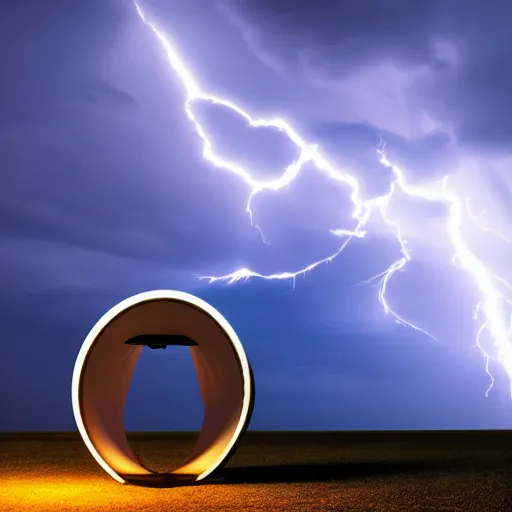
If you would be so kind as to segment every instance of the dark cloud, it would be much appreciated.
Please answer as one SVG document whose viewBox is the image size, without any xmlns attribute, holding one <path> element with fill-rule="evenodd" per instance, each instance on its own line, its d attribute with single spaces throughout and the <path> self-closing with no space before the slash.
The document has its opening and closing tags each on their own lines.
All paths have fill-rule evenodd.
<svg viewBox="0 0 512 512">
<path fill-rule="evenodd" d="M 431 59 L 433 54 L 428 34 L 424 27 L 432 28 L 438 22 L 443 10 L 441 3 L 424 2 L 418 5 L 405 1 L 382 2 L 368 1 L 354 1 L 342 2 L 325 0 L 320 2 L 296 1 L 292 10 L 287 0 L 227 2 L 227 6 L 235 13 L 245 17 L 252 26 L 257 26 L 261 36 L 257 42 L 267 48 L 275 45 L 275 52 L 281 55 L 284 66 L 295 66 L 296 70 L 303 64 L 321 67 L 324 72 L 339 75 L 358 67 L 387 58 L 397 58 L 408 63 L 422 63 Z M 407 45 L 402 44 L 407 39 Z M 418 23 L 412 24 L 413 19 Z"/>
<path fill-rule="evenodd" d="M 419 334 L 395 325 L 383 312 L 375 286 L 356 284 L 382 271 L 400 256 L 398 240 L 372 232 L 366 240 L 353 240 L 341 257 L 291 281 L 252 280 L 232 286 L 202 282 L 194 274 L 223 274 L 245 266 L 262 273 L 296 270 L 335 251 L 342 242 L 328 230 L 354 227 L 349 186 L 331 181 L 309 163 L 294 182 L 280 192 L 266 191 L 253 199 L 254 217 L 269 244 L 265 244 L 244 210 L 251 189 L 238 177 L 203 161 L 201 140 L 183 111 L 184 90 L 153 35 L 137 16 L 131 1 L 8 1 L 0 23 L 0 56 L 3 65 L 0 101 L 0 316 L 5 350 L 0 362 L 0 409 L 11 414 L 0 418 L 0 428 L 74 428 L 68 392 L 73 364 L 83 338 L 101 314 L 125 297 L 151 288 L 177 288 L 196 293 L 220 309 L 237 330 L 255 369 L 258 389 L 254 428 L 404 428 L 501 425 L 498 409 L 481 400 L 488 382 L 482 358 L 461 356 L 460 345 L 474 334 L 469 308 L 477 301 L 471 285 L 452 285 L 451 248 L 442 240 L 444 268 L 423 246 L 425 218 L 407 205 L 406 213 L 417 239 L 411 239 L 416 261 L 390 283 L 392 306 L 449 343 L 434 345 Z M 407 135 L 359 112 L 374 108 L 372 88 L 350 102 L 335 97 L 337 82 L 356 76 L 351 92 L 388 80 L 377 69 L 383 63 L 393 63 L 407 76 L 421 69 L 405 90 L 405 105 L 456 125 L 459 140 L 506 138 L 507 106 L 494 117 L 485 115 L 503 100 L 506 82 L 496 71 L 506 66 L 505 6 L 498 15 L 469 3 L 460 17 L 461 2 L 435 3 L 295 2 L 219 2 L 220 11 L 206 0 L 146 1 L 207 89 L 239 102 L 255 115 L 287 117 L 338 166 L 356 173 L 367 196 L 385 192 L 391 180 L 390 172 L 378 164 L 377 146 L 385 140 L 388 153 L 415 179 L 438 179 L 450 167 L 457 140 L 447 127 L 433 127 Z M 185 381 L 193 386 L 193 376 L 182 355 L 142 359 L 127 414 L 129 428 L 195 428 L 199 423 L 196 387 L 177 392 Z M 194 105 L 213 137 L 218 154 L 250 167 L 258 178 L 275 177 L 297 156 L 297 149 L 273 130 L 253 129 L 221 107 L 211 108 Z M 386 91 L 374 101 L 380 122 L 400 115 L 377 108 L 388 100 Z M 241 44 L 242 35 L 260 57 L 282 72 L 274 74 Z M 165 402 L 171 409 L 185 407 L 179 425 L 158 404 Z M 378 71 L 361 86 L 357 72 L 370 68 Z M 486 58 L 488 62 L 484 77 L 478 70 Z M 231 26 L 225 19 L 226 7 L 233 18 Z"/>
<path fill-rule="evenodd" d="M 21 120 L 51 113 L 56 104 L 60 103 L 77 82 L 88 78 L 105 48 L 114 41 L 127 12 L 118 3 L 98 0 L 71 3 L 64 0 L 50 0 L 44 3 L 25 0 L 20 2 L 9 1 L 4 4 L 4 12 L 0 22 L 0 59 L 2 63 L 2 82 L 0 100 L 0 118 L 4 124 L 6 120 Z"/>
<path fill-rule="evenodd" d="M 305 71 L 310 77 L 319 75 L 340 80 L 362 68 L 385 62 L 391 62 L 411 72 L 424 70 L 407 94 L 412 94 L 416 107 L 426 106 L 435 118 L 454 126 L 460 142 L 469 148 L 508 147 L 512 132 L 512 118 L 507 86 L 512 76 L 512 65 L 508 55 L 512 36 L 508 24 L 511 12 L 509 3 L 499 0 L 488 2 L 454 0 L 446 2 L 434 1 L 415 3 L 400 0 L 391 2 L 363 1 L 338 2 L 329 0 L 316 2 L 298 1 L 291 10 L 287 1 L 235 1 L 223 0 L 220 5 L 237 19 L 240 29 L 249 33 L 253 51 L 268 54 L 289 72 Z"/>
<path fill-rule="evenodd" d="M 134 257 L 193 268 L 210 261 L 224 260 L 241 237 L 257 240 L 257 234 L 248 229 L 249 221 L 244 209 L 248 189 L 236 179 L 205 166 L 199 155 L 200 142 L 181 113 L 177 86 L 164 77 L 172 101 L 167 104 L 169 115 L 164 121 L 151 111 L 150 99 L 159 79 L 158 72 L 149 77 L 142 75 L 140 60 L 133 60 L 127 74 L 137 77 L 143 101 L 119 85 L 104 78 L 105 56 L 125 51 L 119 39 L 135 16 L 129 4 L 102 2 L 72 5 L 66 2 L 53 1 L 32 10 L 33 18 L 26 19 L 24 10 L 14 5 L 1 20 L 4 27 L 2 51 L 9 47 L 6 76 L 0 102 L 0 142 L 4 149 L 0 156 L 2 171 L 0 179 L 0 235 L 12 237 L 33 237 L 129 257 Z M 136 23 L 136 33 L 147 36 L 147 54 L 159 56 L 143 23 Z M 211 192 L 217 183 L 227 184 L 215 194 Z M 215 216 L 203 215 L 208 209 L 218 212 Z M 23 38 L 15 27 L 23 27 Z M 43 20 L 33 25 L 31 19 Z"/>
<path fill-rule="evenodd" d="M 81 98 L 85 101 L 99 105 L 107 104 L 111 104 L 115 106 L 129 108 L 137 108 L 140 104 L 132 95 L 115 87 L 108 83 L 100 80 L 86 85 L 80 90 L 77 91 L 77 97 Z"/>
</svg>

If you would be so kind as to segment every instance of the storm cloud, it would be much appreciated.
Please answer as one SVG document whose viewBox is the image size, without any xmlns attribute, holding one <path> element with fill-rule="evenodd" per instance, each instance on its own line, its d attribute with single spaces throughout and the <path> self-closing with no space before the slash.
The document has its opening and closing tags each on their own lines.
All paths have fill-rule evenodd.
<svg viewBox="0 0 512 512">
<path fill-rule="evenodd" d="M 512 12 L 509 3 L 501 0 L 488 2 L 453 0 L 415 3 L 402 0 L 386 2 L 372 1 L 296 1 L 292 10 L 286 0 L 253 1 L 249 0 L 219 0 L 218 4 L 242 32 L 253 51 L 265 61 L 270 54 L 283 70 L 313 80 L 317 79 L 336 83 L 368 67 L 389 64 L 406 72 L 410 77 L 402 86 L 402 94 L 415 103 L 415 109 L 425 109 L 437 120 L 454 128 L 458 142 L 469 148 L 490 148 L 505 150 L 509 147 L 512 133 L 512 111 L 508 100 L 512 69 L 509 53 L 511 38 L 509 23 Z"/>
<path fill-rule="evenodd" d="M 72 368 L 82 340 L 97 319 L 119 300 L 146 289 L 175 288 L 195 293 L 219 308 L 237 331 L 254 367 L 258 391 L 253 428 L 479 428 L 511 426 L 507 376 L 493 365 L 497 383 L 492 399 L 484 399 L 489 381 L 482 356 L 473 345 L 478 326 L 472 318 L 479 291 L 467 274 L 452 265 L 453 250 L 446 236 L 447 206 L 399 197 L 390 207 L 390 216 L 399 221 L 414 260 L 390 281 L 389 306 L 435 336 L 439 342 L 395 323 L 383 310 L 376 281 L 368 281 L 402 256 L 395 228 L 372 223 L 366 240 L 354 239 L 337 259 L 291 280 L 252 280 L 234 285 L 210 284 L 198 276 L 226 274 L 245 266 L 263 274 L 298 270 L 335 252 L 342 242 L 331 229 L 354 229 L 352 189 L 308 164 L 286 189 L 257 193 L 252 202 L 254 227 L 246 210 L 251 188 L 238 177 L 205 161 L 202 141 L 183 111 L 186 92 L 153 34 L 140 20 L 131 1 L 6 1 L 0 21 L 0 245 L 2 348 L 0 364 L 0 425 L 0 429 L 74 429 L 68 394 Z M 488 210 L 480 219 L 506 233 L 512 199 L 509 148 L 512 125 L 507 86 L 511 77 L 509 21 L 512 8 L 506 2 L 389 2 L 351 1 L 147 0 L 140 3 L 183 56 L 203 89 L 234 101 L 256 117 L 281 117 L 290 123 L 337 168 L 357 177 L 363 199 L 387 195 L 393 180 L 392 171 L 380 164 L 377 149 L 385 142 L 387 155 L 402 167 L 412 183 L 436 187 L 446 175 L 461 198 L 471 195 L 474 211 Z M 169 352 L 161 361 L 144 352 L 129 401 L 126 426 L 137 429 L 197 428 L 201 409 L 187 355 Z M 299 149 L 275 129 L 254 129 L 227 109 L 203 102 L 192 105 L 222 158 L 235 160 L 257 179 L 275 179 L 298 157 Z M 469 230 L 468 239 L 496 272 L 506 273 L 511 247 L 488 232 Z M 185 408 L 179 422 L 166 413 L 173 407 Z M 183 382 L 191 389 L 169 398 Z M 155 405 L 168 400 L 169 409 Z"/>
</svg>

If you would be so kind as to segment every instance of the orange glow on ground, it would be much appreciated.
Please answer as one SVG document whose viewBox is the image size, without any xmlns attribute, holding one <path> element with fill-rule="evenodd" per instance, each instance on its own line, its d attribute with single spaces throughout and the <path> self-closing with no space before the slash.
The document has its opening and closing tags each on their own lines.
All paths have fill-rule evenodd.
<svg viewBox="0 0 512 512">
<path fill-rule="evenodd" d="M 512 432 L 488 432 L 426 433 L 404 432 L 373 432 L 248 434 L 237 453 L 225 471 L 226 482 L 162 489 L 122 485 L 113 480 L 99 467 L 79 438 L 53 439 L 50 434 L 46 439 L 19 440 L 0 435 L 0 512 L 7 512 L 193 512 L 214 512 L 324 511 L 369 511 L 460 510 L 466 512 L 510 510 L 512 482 Z M 163 471 L 181 463 L 194 441 L 194 436 L 166 436 L 133 439 L 130 443 L 151 467 Z"/>
<path fill-rule="evenodd" d="M 252 485 L 244 486 L 242 493 L 239 485 L 205 485 L 167 489 L 153 489 L 119 484 L 106 476 L 84 477 L 78 475 L 62 477 L 57 476 L 44 478 L 30 477 L 1 479 L 0 488 L 0 508 L 1 512 L 14 511 L 18 512 L 87 511 L 149 511 L 153 512 L 164 511 L 193 511 L 226 510 L 241 511 L 247 507 L 251 510 L 273 510 L 272 504 L 276 495 L 281 493 L 277 489 L 271 490 L 268 485 L 264 486 Z M 293 499 L 294 492 L 288 494 L 288 499 Z"/>
<path fill-rule="evenodd" d="M 103 483 L 91 481 L 87 482 L 80 478 L 68 478 L 64 479 L 52 478 L 26 478 L 20 479 L 10 478 L 1 482 L 2 499 L 7 507 L 20 507 L 28 510 L 35 507 L 49 511 L 52 507 L 75 503 L 101 508 L 111 503 L 111 493 L 105 493 Z"/>
</svg>

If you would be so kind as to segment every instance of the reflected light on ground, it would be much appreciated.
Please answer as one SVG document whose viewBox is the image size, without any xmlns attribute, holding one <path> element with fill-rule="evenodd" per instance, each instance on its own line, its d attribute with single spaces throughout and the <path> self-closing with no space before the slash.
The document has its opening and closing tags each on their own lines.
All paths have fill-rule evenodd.
<svg viewBox="0 0 512 512">
<path fill-rule="evenodd" d="M 154 511 L 159 510 L 159 501 L 165 496 L 167 506 L 172 506 L 176 510 L 186 507 L 185 502 L 191 498 L 195 490 L 200 491 L 205 489 L 194 488 L 154 489 L 131 486 L 120 486 L 115 482 L 105 478 L 89 478 L 77 475 L 63 477 L 40 477 L 24 476 L 20 478 L 8 477 L 0 482 L 1 508 L 3 512 L 10 510 L 22 510 L 28 512 L 36 511 L 65 510 L 126 510 L 154 503 Z"/>
<path fill-rule="evenodd" d="M 226 480 L 185 487 L 153 488 L 119 484 L 99 468 L 77 435 L 39 434 L 32 438 L 10 435 L 0 436 L 0 512 L 6 512 L 168 512 L 247 511 L 256 512 L 304 510 L 311 511 L 353 510 L 409 512 L 413 510 L 462 510 L 466 512 L 510 510 L 510 490 L 512 486 L 512 444 L 510 431 L 400 432 L 282 433 L 251 433 L 229 466 L 222 473 Z M 147 434 L 132 440 L 137 453 L 150 454 L 157 468 L 178 464 L 196 437 L 170 434 L 153 436 Z"/>
</svg>

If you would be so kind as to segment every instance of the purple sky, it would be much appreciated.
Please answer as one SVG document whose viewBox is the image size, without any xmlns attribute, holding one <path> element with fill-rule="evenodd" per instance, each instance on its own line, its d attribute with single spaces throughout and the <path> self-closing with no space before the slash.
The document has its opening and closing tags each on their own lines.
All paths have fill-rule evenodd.
<svg viewBox="0 0 512 512">
<path fill-rule="evenodd" d="M 244 210 L 251 190 L 241 179 L 206 162 L 201 155 L 201 141 L 183 112 L 184 87 L 168 65 L 162 49 L 129 0 L 7 0 L 0 16 L 0 243 L 2 350 L 0 369 L 0 430 L 74 430 L 69 387 L 74 361 L 87 332 L 105 311 L 130 294 L 157 288 L 176 288 L 197 294 L 219 308 L 239 334 L 255 371 L 257 398 L 252 429 L 512 428 L 512 407 L 508 377 L 499 365 L 490 366 L 497 381 L 488 398 L 484 358 L 474 345 L 478 326 L 472 315 L 480 297 L 469 275 L 451 264 L 452 251 L 445 232 L 446 208 L 398 195 L 390 208 L 410 244 L 414 261 L 390 282 L 388 298 L 395 310 L 436 337 L 438 342 L 394 323 L 383 311 L 376 286 L 357 284 L 375 275 L 400 257 L 400 247 L 390 227 L 372 218 L 366 240 L 354 239 L 336 260 L 292 281 L 251 280 L 230 286 L 198 280 L 197 275 L 223 275 L 244 266 L 262 274 L 297 270 L 334 252 L 341 242 L 330 229 L 353 229 L 349 188 L 335 185 L 308 165 L 288 189 L 255 197 L 254 218 L 269 242 L 266 246 Z M 460 198 L 471 197 L 474 213 L 487 209 L 481 220 L 510 238 L 512 107 L 508 97 L 512 63 L 508 56 L 512 38 L 507 21 L 512 13 L 508 2 L 446 1 L 412 2 L 338 1 L 274 0 L 141 0 L 141 5 L 174 42 L 202 87 L 236 102 L 256 116 L 284 117 L 309 141 L 318 143 L 331 162 L 358 177 L 365 198 L 387 193 L 393 176 L 377 159 L 378 140 L 386 140 L 388 157 L 403 167 L 411 183 L 433 186 L 446 174 Z M 197 429 L 201 424 L 201 406 L 192 365 L 184 349 L 142 353 L 127 406 L 126 424 L 129 429 Z M 245 166 L 259 179 L 275 179 L 298 155 L 296 148 L 276 130 L 250 128 L 224 108 L 199 103 L 194 110 L 210 133 L 218 153 Z M 470 223 L 464 226 L 465 241 L 501 277 L 512 279 L 512 245 Z"/>
</svg>

